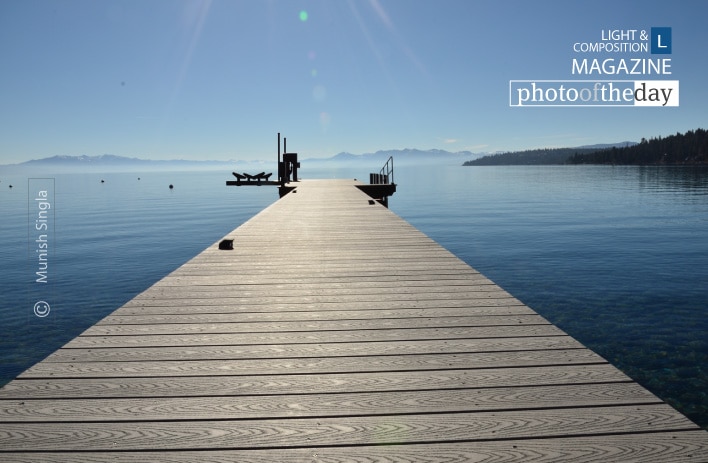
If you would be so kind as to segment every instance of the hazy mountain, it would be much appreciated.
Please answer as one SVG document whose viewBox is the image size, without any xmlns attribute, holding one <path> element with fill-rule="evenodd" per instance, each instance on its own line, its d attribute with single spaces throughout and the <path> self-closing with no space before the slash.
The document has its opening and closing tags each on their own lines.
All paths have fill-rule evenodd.
<svg viewBox="0 0 708 463">
<path fill-rule="evenodd" d="M 27 161 L 20 164 L 27 166 L 47 165 L 56 166 L 65 166 L 69 165 L 76 166 L 114 165 L 123 165 L 143 163 L 148 162 L 137 158 L 131 158 L 112 155 L 108 154 L 93 156 L 82 155 L 78 156 L 59 155 L 47 158 Z"/>
<path fill-rule="evenodd" d="M 119 156 L 108 154 L 93 156 L 81 155 L 77 156 L 59 155 L 42 159 L 32 160 L 17 164 L 2 166 L 5 171 L 34 169 L 41 170 L 50 170 L 58 173 L 65 172 L 95 172 L 107 170 L 114 171 L 174 170 L 195 169 L 228 168 L 234 165 L 235 161 L 221 161 L 163 160 L 149 160 Z"/>
<path fill-rule="evenodd" d="M 41 159 L 27 161 L 22 163 L 2 166 L 4 171 L 33 169 L 50 170 L 54 172 L 80 172 L 85 171 L 96 172 L 104 170 L 118 171 L 208 169 L 221 168 L 227 169 L 238 168 L 254 168 L 259 167 L 275 169 L 275 160 L 252 161 L 186 160 L 151 160 L 107 154 L 93 156 L 81 155 L 77 156 L 59 155 Z M 392 156 L 396 165 L 415 164 L 449 164 L 458 165 L 467 160 L 483 156 L 468 151 L 454 152 L 438 150 L 399 149 L 401 150 L 382 150 L 374 153 L 356 154 L 343 152 L 328 158 L 314 158 L 300 159 L 304 166 L 315 166 L 320 163 L 333 164 L 340 166 L 353 165 L 380 168 Z"/>
<path fill-rule="evenodd" d="M 66 172 L 134 171 L 157 170 L 182 170 L 245 169 L 276 170 L 275 160 L 250 161 L 194 160 L 151 160 L 107 154 L 93 156 L 81 155 L 75 156 L 61 155 L 29 161 L 17 164 L 0 166 L 6 171 L 34 169 L 39 170 L 50 170 L 57 173 Z M 342 152 L 328 158 L 301 158 L 304 167 L 322 165 L 343 167 L 354 166 L 378 170 L 392 156 L 396 166 L 407 165 L 461 165 L 465 163 L 475 164 L 493 158 L 493 163 L 507 163 L 497 156 L 509 157 L 519 156 L 521 152 L 512 153 L 475 153 L 468 151 L 453 152 L 437 149 L 425 150 L 406 148 L 405 149 L 381 150 L 371 153 L 355 154 L 347 152 Z M 595 150 L 636 145 L 635 141 L 610 144 L 601 144 L 565 149 Z M 525 152 L 527 157 L 529 152 Z"/>
<path fill-rule="evenodd" d="M 451 164 L 456 165 L 468 160 L 477 158 L 485 155 L 481 153 L 473 153 L 469 151 L 451 152 L 437 149 L 425 150 L 406 148 L 405 149 L 389 150 L 381 150 L 373 153 L 355 154 L 343 152 L 329 158 L 315 158 L 305 159 L 304 162 L 311 163 L 336 163 L 341 164 L 360 163 L 382 165 L 387 161 L 389 157 L 393 157 L 395 165 L 416 164 Z"/>
<path fill-rule="evenodd" d="M 603 144 L 585 145 L 577 147 L 579 149 L 607 149 L 615 147 L 619 148 L 624 147 L 633 146 L 639 143 L 635 142 L 629 141 L 623 141 L 623 142 L 607 144 Z"/>
</svg>

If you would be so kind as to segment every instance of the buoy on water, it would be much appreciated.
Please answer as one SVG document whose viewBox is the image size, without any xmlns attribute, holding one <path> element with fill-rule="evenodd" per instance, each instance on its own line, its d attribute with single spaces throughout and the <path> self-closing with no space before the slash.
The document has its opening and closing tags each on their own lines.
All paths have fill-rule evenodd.
<svg viewBox="0 0 708 463">
<path fill-rule="evenodd" d="M 169 187 L 169 189 L 173 189 L 174 188 L 173 184 L 170 184 Z"/>
</svg>

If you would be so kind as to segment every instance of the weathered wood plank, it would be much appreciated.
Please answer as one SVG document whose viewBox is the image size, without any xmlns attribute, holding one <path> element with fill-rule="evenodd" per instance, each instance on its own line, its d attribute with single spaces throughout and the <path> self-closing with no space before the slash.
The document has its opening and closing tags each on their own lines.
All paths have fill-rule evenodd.
<svg viewBox="0 0 708 463">
<path fill-rule="evenodd" d="M 490 411 L 503 410 L 620 405 L 657 404 L 662 402 L 645 389 L 634 383 L 619 383 L 610 388 L 605 384 L 499 388 L 415 390 L 411 391 L 346 393 L 342 394 L 316 394 L 248 396 L 194 397 L 139 399 L 82 399 L 76 400 L 36 399 L 19 402 L 15 400 L 0 400 L 0 417 L 5 423 L 40 422 L 197 420 L 280 419 L 298 417 L 395 415 L 399 414 Z"/>
<path fill-rule="evenodd" d="M 442 283 L 452 285 L 495 284 L 479 273 L 468 268 L 443 270 L 433 273 L 429 271 L 407 271 L 399 267 L 390 273 L 383 274 L 366 269 L 355 271 L 351 269 L 342 269 L 334 275 L 329 272 L 320 272 L 313 268 L 311 272 L 304 273 L 300 272 L 292 273 L 279 272 L 266 274 L 248 275 L 239 274 L 237 279 L 230 275 L 228 271 L 232 266 L 216 266 L 212 264 L 201 264 L 191 263 L 180 268 L 156 283 L 153 287 L 170 287 L 181 286 L 187 283 L 196 287 L 203 286 L 218 285 L 227 283 L 236 286 L 263 285 L 273 285 L 284 288 L 303 285 L 323 285 L 331 287 L 343 286 L 348 287 L 386 287 L 397 284 L 404 284 L 423 286 L 434 286 Z"/>
<path fill-rule="evenodd" d="M 583 345 L 568 335 L 550 337 L 503 338 L 467 340 L 390 341 L 345 343 L 339 342 L 308 344 L 271 344 L 208 346 L 177 347 L 121 348 L 60 349 L 44 360 L 49 363 L 54 362 L 72 363 L 77 362 L 126 362 L 149 361 L 173 361 L 259 359 L 364 356 L 375 354 L 380 356 L 408 355 L 438 353 L 477 353 L 521 351 L 551 349 L 583 349 Z"/>
<path fill-rule="evenodd" d="M 105 318 L 98 323 L 102 326 L 112 325 L 167 324 L 195 324 L 218 323 L 257 322 L 275 321 L 280 322 L 292 321 L 333 320 L 369 320 L 373 318 L 382 318 L 401 319 L 427 317 L 500 316 L 535 315 L 534 311 L 523 305 L 512 305 L 514 306 L 438 308 L 433 310 L 428 308 L 400 309 L 394 310 L 373 308 L 365 310 L 308 311 L 304 310 L 291 310 L 275 312 L 252 311 L 251 307 L 228 313 L 191 313 L 187 311 L 176 313 L 153 315 L 112 315 Z"/>
<path fill-rule="evenodd" d="M 278 282 L 295 284 L 316 281 L 332 282 L 357 280 L 368 281 L 379 279 L 393 281 L 400 279 L 406 281 L 417 281 L 421 279 L 443 280 L 464 278 L 468 276 L 475 279 L 480 275 L 476 270 L 462 267 L 458 264 L 450 266 L 436 266 L 433 273 L 429 266 L 417 265 L 414 269 L 411 264 L 404 266 L 391 266 L 386 271 L 376 270 L 366 267 L 351 268 L 346 266 L 325 270 L 318 266 L 309 266 L 306 271 L 290 268 L 285 265 L 275 265 L 269 266 L 259 265 L 257 269 L 250 265 L 246 267 L 232 262 L 206 263 L 193 260 L 164 277 L 168 279 L 179 278 L 189 278 L 193 276 L 204 278 L 227 275 L 237 268 L 242 278 L 240 282 L 244 284 L 253 284 L 257 282 Z"/>
<path fill-rule="evenodd" d="M 289 300 L 312 303 L 338 302 L 342 303 L 368 301 L 373 303 L 379 301 L 417 301 L 421 300 L 438 301 L 476 299 L 490 299 L 501 298 L 508 301 L 512 300 L 506 292 L 500 291 L 466 291 L 455 294 L 451 293 L 429 293 L 431 292 L 393 294 L 389 293 L 375 294 L 326 294 L 322 295 L 302 293 L 298 295 L 252 296 L 235 294 L 230 296 L 223 295 L 212 297 L 202 294 L 197 294 L 192 297 L 181 296 L 173 299 L 165 297 L 161 298 L 141 297 L 138 301 L 148 301 L 153 305 L 172 305 L 184 302 L 195 305 L 212 304 L 242 304 L 251 302 L 255 300 L 260 304 L 279 303 L 285 303 Z"/>
<path fill-rule="evenodd" d="M 183 312 L 196 313 L 227 313 L 242 310 L 264 312 L 324 311 L 323 312 L 344 310 L 415 309 L 475 308 L 514 307 L 524 306 L 521 302 L 513 298 L 496 298 L 498 299 L 446 300 L 374 301 L 331 301 L 314 303 L 295 299 L 284 299 L 276 303 L 264 303 L 258 299 L 237 303 L 215 303 L 209 304 L 203 303 L 196 305 L 190 300 L 183 300 L 164 302 L 157 301 L 135 300 L 130 301 L 110 315 L 111 317 L 138 314 L 178 314 Z"/>
<path fill-rule="evenodd" d="M 583 365 L 581 369 L 575 364 L 540 367 L 496 368 L 469 370 L 460 369 L 456 370 L 387 371 L 370 373 L 359 372 L 315 374 L 253 375 L 225 376 L 133 378 L 129 377 L 64 379 L 21 379 L 10 383 L 0 390 L 0 398 L 5 399 L 23 400 L 27 398 L 83 398 L 92 397 L 109 398 L 210 396 L 261 395 L 393 391 L 404 391 L 422 389 L 447 389 L 481 387 L 526 387 L 574 384 L 614 383 L 631 381 L 628 377 L 607 363 Z"/>
<path fill-rule="evenodd" d="M 468 413 L 377 416 L 349 416 L 345 419 L 328 417 L 283 419 L 204 421 L 129 422 L 87 423 L 62 422 L 61 426 L 51 423 L 7 423 L 0 430 L 0 447 L 6 451 L 37 450 L 56 451 L 96 451 L 182 449 L 239 449 L 305 447 L 315 446 L 387 445 L 435 442 L 477 441 L 493 439 L 518 439 L 532 435 L 536 437 L 585 436 L 592 434 L 608 434 L 692 430 L 699 428 L 666 404 L 584 408 L 582 414 L 575 409 L 559 409 L 523 410 Z"/>
<path fill-rule="evenodd" d="M 457 298 L 470 298 L 489 295 L 499 297 L 511 297 L 508 293 L 502 290 L 498 286 L 489 284 L 481 285 L 447 285 L 443 283 L 431 286 L 421 285 L 406 285 L 402 284 L 386 287 L 377 286 L 343 287 L 327 287 L 323 285 L 302 285 L 290 288 L 279 288 L 275 285 L 256 285 L 238 286 L 229 284 L 191 287 L 188 282 L 184 283 L 190 287 L 158 287 L 137 297 L 138 300 L 147 299 L 185 299 L 206 297 L 215 298 L 262 298 L 265 294 L 269 297 L 281 297 L 298 298 L 309 295 L 316 296 L 360 296 L 364 297 L 374 295 L 378 297 L 383 295 L 396 296 L 404 294 L 427 295 L 447 298 L 448 295 Z"/>
<path fill-rule="evenodd" d="M 311 447 L 280 449 L 191 451 L 179 451 L 55 453 L 39 452 L 2 454 L 3 461 L 15 463 L 133 463 L 139 462 L 201 463 L 290 463 L 315 462 L 340 463 L 425 463 L 478 462 L 514 463 L 525 462 L 556 463 L 565 462 L 582 463 L 611 462 L 672 463 L 705 463 L 708 459 L 708 446 L 703 445 L 703 431 L 617 435 L 587 436 L 567 438 L 519 439 L 500 441 L 489 441 L 422 444 L 410 444 L 394 446 L 379 445 L 347 447 Z"/>
<path fill-rule="evenodd" d="M 599 363 L 606 362 L 600 356 L 586 349 L 551 349 L 537 351 L 425 354 L 390 356 L 330 357 L 256 360 L 250 359 L 224 360 L 120 362 L 60 363 L 41 362 L 22 373 L 20 378 L 139 377 L 276 374 L 305 374 L 356 372 L 427 370 L 458 368 L 490 368 Z"/>
<path fill-rule="evenodd" d="M 335 339 L 332 332 L 307 332 L 249 333 L 162 335 L 78 336 L 64 346 L 63 349 L 130 347 L 177 347 L 221 345 L 276 344 L 318 343 L 335 342 L 372 342 L 405 340 L 409 341 L 441 339 L 473 339 L 507 337 L 511 338 L 543 336 L 565 336 L 566 334 L 554 325 L 546 324 L 533 325 L 495 326 L 493 330 L 487 327 L 410 328 L 406 329 L 338 331 Z"/>
<path fill-rule="evenodd" d="M 194 324 L 116 325 L 106 325 L 98 324 L 86 330 L 83 334 L 95 336 L 118 335 L 157 334 L 186 334 L 256 332 L 287 332 L 334 331 L 415 328 L 479 326 L 499 326 L 520 325 L 524 324 L 535 325 L 546 323 L 545 319 L 537 315 L 436 317 L 432 315 L 428 317 L 414 317 L 394 319 L 378 319 L 326 320 L 256 322 L 244 322 Z"/>
</svg>

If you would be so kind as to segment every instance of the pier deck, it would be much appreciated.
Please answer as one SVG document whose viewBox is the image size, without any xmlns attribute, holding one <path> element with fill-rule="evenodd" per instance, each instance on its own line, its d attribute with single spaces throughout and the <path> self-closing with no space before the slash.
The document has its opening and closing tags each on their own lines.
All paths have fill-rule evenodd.
<svg viewBox="0 0 708 463">
<path fill-rule="evenodd" d="M 0 390 L 0 461 L 7 462 L 347 462 L 463 462 L 588 461 L 708 462 L 708 434 L 692 422 L 380 204 L 374 202 L 347 180 L 301 181 L 296 189 L 226 236 L 234 241 L 234 250 L 220 250 L 213 245 Z"/>
</svg>

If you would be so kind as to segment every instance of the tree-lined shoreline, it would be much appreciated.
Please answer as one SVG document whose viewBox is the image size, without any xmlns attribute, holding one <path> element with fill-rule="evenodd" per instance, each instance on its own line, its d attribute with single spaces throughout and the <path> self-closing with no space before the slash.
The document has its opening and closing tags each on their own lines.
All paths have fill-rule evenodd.
<svg viewBox="0 0 708 463">
<path fill-rule="evenodd" d="M 679 133 L 670 136 L 642 139 L 640 143 L 626 143 L 622 146 L 615 146 L 607 148 L 566 148 L 540 149 L 496 154 L 465 162 L 463 166 L 508 165 L 557 165 L 576 164 L 631 165 L 708 165 L 708 132 L 704 129 L 690 130 L 683 134 Z"/>
</svg>

